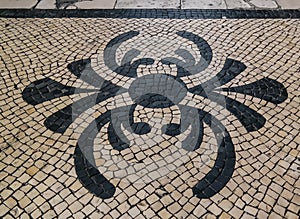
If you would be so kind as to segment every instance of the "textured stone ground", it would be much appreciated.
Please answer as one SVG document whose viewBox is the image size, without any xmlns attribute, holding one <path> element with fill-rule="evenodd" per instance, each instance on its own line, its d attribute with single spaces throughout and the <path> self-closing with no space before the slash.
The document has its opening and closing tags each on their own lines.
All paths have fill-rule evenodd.
<svg viewBox="0 0 300 219">
<path fill-rule="evenodd" d="M 189 19 L 190 14 L 186 10 L 186 19 L 138 18 L 143 11 L 132 12 L 136 18 L 127 19 L 105 18 L 1 18 L 0 47 L 0 68 L 1 72 L 0 91 L 0 196 L 0 216 L 6 218 L 206 218 L 298 218 L 300 207 L 300 156 L 299 152 L 300 102 L 300 58 L 299 19 Z"/>
<path fill-rule="evenodd" d="M 27 8 L 50 9 L 61 9 L 65 8 L 70 9 L 80 9 L 103 8 L 107 9 L 120 8 L 172 8 L 189 9 L 193 8 L 204 9 L 242 9 L 240 8 L 249 9 L 300 9 L 300 2 L 296 0 L 150 0 L 152 1 L 146 0 L 21 0 L 23 1 L 15 0 L 2 0 L 0 3 L 0 8 Z"/>
</svg>

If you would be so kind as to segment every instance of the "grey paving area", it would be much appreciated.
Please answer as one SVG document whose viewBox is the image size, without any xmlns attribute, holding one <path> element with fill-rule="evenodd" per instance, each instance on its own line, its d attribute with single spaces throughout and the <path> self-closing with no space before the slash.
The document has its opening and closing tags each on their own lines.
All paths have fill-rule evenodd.
<svg viewBox="0 0 300 219">
<path fill-rule="evenodd" d="M 132 8 L 173 8 L 188 9 L 192 8 L 205 9 L 242 9 L 240 8 L 249 9 L 300 9 L 300 0 L 21 0 L 0 0 L 0 8 L 24 8 L 47 9 L 87 9 L 94 8 L 109 9 Z"/>
</svg>

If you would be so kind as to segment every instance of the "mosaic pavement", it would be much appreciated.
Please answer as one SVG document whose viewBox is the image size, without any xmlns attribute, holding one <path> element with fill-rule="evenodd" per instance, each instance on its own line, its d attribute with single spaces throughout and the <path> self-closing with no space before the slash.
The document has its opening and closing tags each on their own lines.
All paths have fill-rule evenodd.
<svg viewBox="0 0 300 219">
<path fill-rule="evenodd" d="M 300 212 L 300 156 L 299 151 L 300 97 L 300 19 L 294 19 L 190 19 L 195 11 L 183 11 L 176 20 L 176 12 L 168 11 L 164 17 L 153 11 L 121 11 L 123 18 L 103 18 L 11 18 L 11 12 L 2 11 L 0 41 L 1 71 L 0 158 L 0 217 L 9 218 L 182 218 L 297 218 Z M 296 11 L 285 12 L 280 15 L 300 17 Z M 264 16 L 258 12 L 247 12 L 253 15 Z M 144 13 L 150 13 L 150 17 L 146 19 Z"/>
</svg>

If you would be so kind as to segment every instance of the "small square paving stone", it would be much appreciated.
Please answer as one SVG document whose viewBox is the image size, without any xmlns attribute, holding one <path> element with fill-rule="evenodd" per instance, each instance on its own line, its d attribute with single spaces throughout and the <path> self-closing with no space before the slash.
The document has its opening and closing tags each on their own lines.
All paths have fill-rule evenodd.
<svg viewBox="0 0 300 219">
<path fill-rule="evenodd" d="M 268 218 L 295 218 L 299 212 L 299 129 L 299 75 L 300 55 L 299 11 L 256 10 L 177 10 L 180 1 L 128 1 L 126 5 L 118 1 L 116 7 L 146 7 L 155 9 L 105 10 L 65 10 L 61 11 L 41 10 L 0 10 L 1 43 L 0 118 L 0 191 L 1 197 L 0 218 L 65 218 L 69 217 L 108 218 Z M 36 8 L 102 7 L 99 1 L 45 1 L 40 1 Z M 216 8 L 235 7 L 227 1 L 212 1 L 211 5 L 202 1 L 182 0 L 182 8 L 195 7 L 201 3 L 203 7 Z M 268 1 L 252 1 L 239 1 L 239 7 L 278 7 Z M 109 8 L 114 8 L 114 1 L 100 1 Z M 156 7 L 170 8 L 160 10 Z"/>
</svg>

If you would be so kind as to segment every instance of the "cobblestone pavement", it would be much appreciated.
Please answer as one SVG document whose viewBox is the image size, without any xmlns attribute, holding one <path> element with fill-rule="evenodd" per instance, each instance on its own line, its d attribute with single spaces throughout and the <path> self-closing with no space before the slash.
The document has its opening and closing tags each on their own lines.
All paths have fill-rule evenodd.
<svg viewBox="0 0 300 219">
<path fill-rule="evenodd" d="M 170 8 L 189 9 L 193 8 L 204 9 L 273 9 L 300 9 L 300 1 L 296 0 L 149 0 L 81 0 L 11 0 L 1 0 L 0 4 L 0 8 L 25 8 L 48 9 L 82 9 L 101 8 L 105 9 L 132 8 Z"/>
<path fill-rule="evenodd" d="M 1 74 L 0 89 L 0 195 L 0 217 L 7 218 L 209 218 L 282 218 L 297 219 L 300 211 L 300 137 L 299 133 L 300 123 L 300 19 L 299 11 L 249 11 L 239 18 L 239 11 L 229 19 L 217 12 L 207 11 L 211 19 L 191 18 L 196 16 L 201 17 L 205 11 L 124 10 L 114 13 L 110 11 L 85 11 L 89 18 L 76 17 L 72 11 L 63 13 L 64 17 L 50 18 L 40 18 L 52 12 L 22 11 L 5 11 L 0 11 L 0 68 Z M 267 17 L 264 19 L 251 19 L 247 17 Z M 25 14 L 33 18 L 20 18 Z"/>
</svg>

